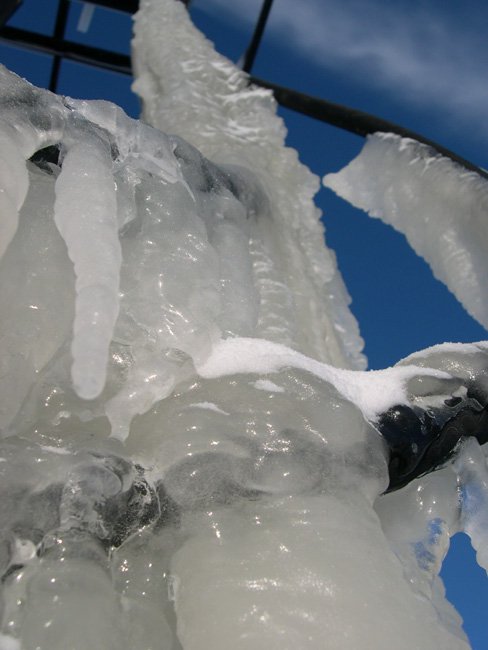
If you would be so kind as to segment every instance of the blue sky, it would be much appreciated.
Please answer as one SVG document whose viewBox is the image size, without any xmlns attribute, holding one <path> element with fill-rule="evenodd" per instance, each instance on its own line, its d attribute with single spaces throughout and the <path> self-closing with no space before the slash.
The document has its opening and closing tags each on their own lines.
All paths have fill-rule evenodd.
<svg viewBox="0 0 488 650">
<path fill-rule="evenodd" d="M 488 106 L 488 46 L 485 29 L 488 19 L 488 5 L 481 0 L 393 0 L 275 0 L 267 29 L 253 71 L 256 76 L 308 93 L 373 113 L 417 131 L 479 165 L 488 167 L 488 123 L 485 116 Z M 487 338 L 485 330 L 469 317 L 449 291 L 433 278 L 429 268 L 408 246 L 402 236 L 344 203 L 324 188 L 316 199 L 323 212 L 328 244 L 336 251 L 341 270 L 353 300 L 352 308 L 359 321 L 371 368 L 387 367 L 412 351 L 445 341 L 474 341 Z M 468 540 L 458 535 L 455 539 L 443 572 L 449 595 L 465 619 L 465 626 L 475 650 L 488 648 L 488 629 L 483 610 L 488 598 L 488 579 L 477 566 Z M 286 110 L 280 110 L 289 130 L 288 143 L 299 151 L 301 159 L 319 176 L 339 169 L 361 150 L 362 139 Z M 262 0 L 193 0 L 192 15 L 197 25 L 215 42 L 218 50 L 237 61 L 242 55 L 250 37 Z M 122 105 L 130 115 L 138 116 L 138 101 L 130 92 L 130 79 L 65 61 L 61 68 L 59 92 L 76 97 L 109 99 Z M 125 15 L 96 7 L 87 32 L 80 31 L 80 16 L 90 17 L 86 3 L 72 1 L 67 36 L 71 39 L 129 54 L 130 19 Z M 0 44 L 0 61 L 40 86 L 49 83 L 50 57 L 29 54 Z M 46 32 L 53 27 L 57 0 L 26 0 L 11 24 Z"/>
</svg>

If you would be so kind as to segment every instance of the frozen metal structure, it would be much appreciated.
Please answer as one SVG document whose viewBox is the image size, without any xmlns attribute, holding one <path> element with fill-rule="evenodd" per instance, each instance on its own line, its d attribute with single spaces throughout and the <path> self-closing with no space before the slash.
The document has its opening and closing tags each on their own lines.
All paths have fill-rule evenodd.
<svg viewBox="0 0 488 650">
<path fill-rule="evenodd" d="M 136 18 L 134 44 L 135 90 L 143 100 L 144 121 L 134 121 L 109 102 L 69 100 L 31 86 L 3 68 L 0 72 L 0 243 L 0 347 L 0 506 L 1 650 L 209 650 L 411 648 L 460 650 L 469 648 L 457 614 L 445 599 L 438 573 L 453 533 L 465 529 L 477 549 L 479 563 L 487 569 L 488 477 L 483 447 L 487 436 L 488 344 L 442 345 L 418 353 L 384 371 L 366 372 L 357 325 L 332 252 L 326 248 L 313 197 L 319 182 L 284 145 L 285 130 L 270 92 L 255 86 L 194 29 L 182 4 L 173 0 L 144 0 Z M 405 230 L 418 248 L 404 196 L 425 196 L 415 213 L 430 222 L 420 251 L 479 319 L 486 323 L 481 283 L 473 281 L 471 270 L 485 264 L 487 246 L 481 207 L 461 226 L 455 211 L 485 196 L 485 180 L 463 176 L 451 161 L 427 155 L 418 143 L 381 135 L 371 138 L 360 158 L 326 183 L 356 203 Z M 438 198 L 453 207 L 449 215 L 430 204 L 430 177 L 446 168 L 453 177 Z M 439 233 L 448 231 L 452 255 L 440 255 Z M 379 173 L 386 158 L 391 177 Z"/>
</svg>

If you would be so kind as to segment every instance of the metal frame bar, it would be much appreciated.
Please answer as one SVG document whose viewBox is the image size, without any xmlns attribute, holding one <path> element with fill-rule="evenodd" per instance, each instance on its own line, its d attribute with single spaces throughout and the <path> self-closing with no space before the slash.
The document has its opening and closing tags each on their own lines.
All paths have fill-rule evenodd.
<svg viewBox="0 0 488 650">
<path fill-rule="evenodd" d="M 22 0 L 2 0 L 2 6 L 0 6 L 0 27 L 3 27 L 5 24 L 16 11 L 22 3 Z"/>
<path fill-rule="evenodd" d="M 249 46 L 244 56 L 244 60 L 242 68 L 245 72 L 250 73 L 254 63 L 260 43 L 262 39 L 269 14 L 272 6 L 273 0 L 264 0 L 258 20 Z"/>
<path fill-rule="evenodd" d="M 58 10 L 56 20 L 53 39 L 57 52 L 54 57 L 53 64 L 52 64 L 49 88 L 52 92 L 56 92 L 62 56 L 59 52 L 59 48 L 62 47 L 69 10 L 69 5 L 68 0 L 59 0 Z"/>
<path fill-rule="evenodd" d="M 434 152 L 446 157 L 470 171 L 477 173 L 488 181 L 488 172 L 461 157 L 455 153 L 422 135 L 396 124 L 365 112 L 301 93 L 251 76 L 251 81 L 257 85 L 272 90 L 276 101 L 282 106 L 331 125 L 363 137 L 377 132 L 394 133 L 402 137 L 415 140 L 430 147 Z"/>
<path fill-rule="evenodd" d="M 64 58 L 128 75 L 132 75 L 130 59 L 128 56 L 62 39 L 58 41 L 51 37 L 11 27 L 4 27 L 0 32 L 0 40 L 8 44 L 20 46 L 32 51 L 41 52 L 56 57 Z"/>
<path fill-rule="evenodd" d="M 139 0 L 88 0 L 90 4 L 102 6 L 114 10 L 121 11 L 125 13 L 135 13 L 138 9 L 139 4 Z"/>
</svg>

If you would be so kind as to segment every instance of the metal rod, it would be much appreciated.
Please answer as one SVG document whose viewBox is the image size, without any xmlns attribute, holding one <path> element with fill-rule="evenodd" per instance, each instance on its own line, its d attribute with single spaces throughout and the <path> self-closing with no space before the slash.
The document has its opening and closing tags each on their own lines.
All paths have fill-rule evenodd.
<svg viewBox="0 0 488 650">
<path fill-rule="evenodd" d="M 135 13 L 138 9 L 139 4 L 139 0 L 89 0 L 90 3 L 126 13 Z"/>
<path fill-rule="evenodd" d="M 59 56 L 71 60 L 116 72 L 128 75 L 132 75 L 130 57 L 128 56 L 65 40 L 57 44 L 52 37 L 25 31 L 11 27 L 4 27 L 0 33 L 0 41 L 12 45 L 18 45 L 32 51 L 40 52 L 53 56 Z"/>
<path fill-rule="evenodd" d="M 23 0 L 2 0 L 2 6 L 0 6 L 0 29 L 9 20 L 20 6 Z"/>
<path fill-rule="evenodd" d="M 59 0 L 57 15 L 53 38 L 55 47 L 58 49 L 64 40 L 65 31 L 69 7 L 68 0 Z M 49 88 L 52 92 L 56 92 L 62 56 L 61 54 L 56 54 L 54 57 L 51 69 Z"/>
<path fill-rule="evenodd" d="M 413 131 L 378 117 L 359 110 L 300 93 L 296 91 L 250 76 L 251 81 L 257 85 L 272 90 L 277 102 L 282 106 L 363 137 L 378 132 L 394 133 L 403 137 L 415 140 L 428 146 L 436 152 L 452 160 L 466 169 L 477 173 L 488 181 L 488 172 L 461 157 L 439 144 Z"/>
<path fill-rule="evenodd" d="M 456 163 L 488 180 L 488 172 L 435 142 L 415 132 L 383 119 L 358 110 L 301 93 L 252 76 L 250 80 L 257 85 L 273 90 L 276 101 L 282 106 L 332 125 L 363 137 L 376 132 L 389 132 L 413 139 L 428 146 L 434 151 L 452 160 Z M 127 75 L 131 75 L 130 57 L 112 52 L 61 39 L 57 40 L 51 37 L 6 26 L 0 30 L 0 41 L 17 44 L 28 49 L 45 53 L 58 58 L 64 58 Z M 52 81 L 57 82 L 57 74 L 52 73 Z"/>
<path fill-rule="evenodd" d="M 242 69 L 249 74 L 253 66 L 264 31 L 269 14 L 272 6 L 273 0 L 264 0 L 255 30 L 251 40 L 251 42 L 244 56 L 244 60 Z"/>
</svg>

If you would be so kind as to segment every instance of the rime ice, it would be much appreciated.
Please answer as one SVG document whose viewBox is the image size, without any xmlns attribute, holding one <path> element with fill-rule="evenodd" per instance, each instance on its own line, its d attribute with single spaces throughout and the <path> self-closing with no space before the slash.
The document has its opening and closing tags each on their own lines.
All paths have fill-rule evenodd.
<svg viewBox="0 0 488 650">
<path fill-rule="evenodd" d="M 398 419 L 439 428 L 468 409 L 478 417 L 486 400 L 488 357 L 486 345 L 440 346 L 420 353 L 383 372 L 365 373 L 360 338 L 332 252 L 326 248 L 312 198 L 318 182 L 283 145 L 284 131 L 269 93 L 249 86 L 244 75 L 216 53 L 191 26 L 181 3 L 144 1 L 136 23 L 135 52 L 136 88 L 144 100 L 146 124 L 130 119 L 113 104 L 70 100 L 37 89 L 1 69 L 2 107 L 9 124 L 0 126 L 5 169 L 4 255 L 0 261 L 0 388 L 0 487 L 1 647 L 28 650 L 111 650 L 332 649 L 468 649 L 459 618 L 444 597 L 438 573 L 453 533 L 463 529 L 471 535 L 483 567 L 486 535 L 486 461 L 476 439 L 460 440 L 454 464 L 443 458 L 445 467 L 385 496 L 395 460 L 383 431 Z M 416 461 L 413 424 L 396 446 Z"/>
<path fill-rule="evenodd" d="M 379 218 L 404 234 L 415 251 L 431 265 L 434 275 L 446 284 L 470 314 L 488 328 L 488 296 L 486 290 L 486 248 L 488 244 L 487 214 L 488 210 L 488 181 L 474 172 L 469 172 L 450 160 L 434 152 L 426 145 L 389 133 L 378 133 L 368 137 L 362 153 L 340 172 L 325 176 L 324 184 L 357 207 L 366 210 L 371 216 Z"/>
</svg>

